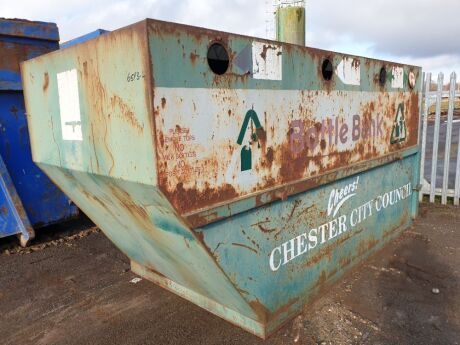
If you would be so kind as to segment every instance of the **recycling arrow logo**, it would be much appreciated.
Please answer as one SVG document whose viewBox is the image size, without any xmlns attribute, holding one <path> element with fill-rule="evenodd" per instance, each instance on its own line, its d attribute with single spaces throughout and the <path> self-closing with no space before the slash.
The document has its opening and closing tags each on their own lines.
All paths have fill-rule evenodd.
<svg viewBox="0 0 460 345">
<path fill-rule="evenodd" d="M 407 129 L 406 122 L 404 114 L 404 105 L 402 102 L 398 107 L 396 117 L 393 124 L 391 136 L 391 144 L 394 144 L 402 142 L 406 140 L 407 136 Z"/>
<path fill-rule="evenodd" d="M 252 155 L 251 144 L 257 142 L 259 148 L 260 146 L 259 139 L 262 139 L 259 137 L 263 136 L 264 132 L 257 114 L 254 110 L 249 110 L 246 115 L 241 128 L 237 141 L 238 145 L 243 145 L 243 141 L 247 130 L 251 121 L 251 134 L 249 144 L 242 146 L 241 155 L 241 171 L 247 171 L 252 169 Z M 254 132 L 253 126 L 255 126 L 256 131 Z"/>
</svg>

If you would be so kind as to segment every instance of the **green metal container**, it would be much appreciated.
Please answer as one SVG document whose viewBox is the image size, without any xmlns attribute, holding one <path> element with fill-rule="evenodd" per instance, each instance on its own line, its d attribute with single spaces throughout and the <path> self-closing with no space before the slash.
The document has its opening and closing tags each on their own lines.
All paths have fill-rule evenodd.
<svg viewBox="0 0 460 345">
<path fill-rule="evenodd" d="M 31 60 L 22 65 L 33 159 L 46 173 L 104 232 L 131 259 L 133 271 L 236 325 L 264 338 L 277 329 L 352 267 L 393 239 L 411 224 L 417 212 L 418 161 L 419 95 L 421 72 L 419 68 L 165 22 L 146 20 L 78 45 Z"/>
</svg>

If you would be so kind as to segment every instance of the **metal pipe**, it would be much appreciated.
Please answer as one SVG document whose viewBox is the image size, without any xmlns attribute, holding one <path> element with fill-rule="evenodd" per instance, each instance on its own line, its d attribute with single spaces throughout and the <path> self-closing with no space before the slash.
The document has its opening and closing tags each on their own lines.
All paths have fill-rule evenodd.
<svg viewBox="0 0 460 345">
<path fill-rule="evenodd" d="M 277 6 L 276 13 L 276 33 L 278 41 L 305 46 L 305 5 L 303 1 L 296 1 L 289 4 L 282 3 Z"/>
</svg>

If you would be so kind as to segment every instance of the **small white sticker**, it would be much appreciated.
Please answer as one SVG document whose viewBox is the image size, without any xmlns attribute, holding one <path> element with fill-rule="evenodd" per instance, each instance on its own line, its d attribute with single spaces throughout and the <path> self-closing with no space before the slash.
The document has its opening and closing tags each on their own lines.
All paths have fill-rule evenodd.
<svg viewBox="0 0 460 345">
<path fill-rule="evenodd" d="M 62 136 L 63 140 L 82 141 L 81 118 L 79 98 L 77 69 L 73 69 L 68 71 L 62 72 L 57 74 L 58 91 Z"/>
<path fill-rule="evenodd" d="M 257 42 L 253 42 L 252 45 L 253 79 L 274 80 L 282 80 L 282 46 L 275 45 L 270 43 Z"/>
<path fill-rule="evenodd" d="M 403 88 L 404 86 L 404 69 L 401 67 L 393 67 L 392 72 L 393 77 L 392 82 L 392 88 Z"/>
<path fill-rule="evenodd" d="M 345 57 L 336 68 L 336 73 L 339 78 L 344 84 L 351 85 L 360 86 L 361 82 L 360 61 L 358 59 L 347 57 Z"/>
</svg>

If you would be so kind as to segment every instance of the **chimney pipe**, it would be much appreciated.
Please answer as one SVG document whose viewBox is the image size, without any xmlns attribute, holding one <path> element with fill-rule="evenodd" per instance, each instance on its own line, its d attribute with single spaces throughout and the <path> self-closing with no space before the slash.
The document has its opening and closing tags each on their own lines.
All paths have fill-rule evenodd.
<svg viewBox="0 0 460 345">
<path fill-rule="evenodd" d="M 305 1 L 279 1 L 276 7 L 275 17 L 276 23 L 276 37 L 278 41 L 305 46 Z"/>
</svg>

